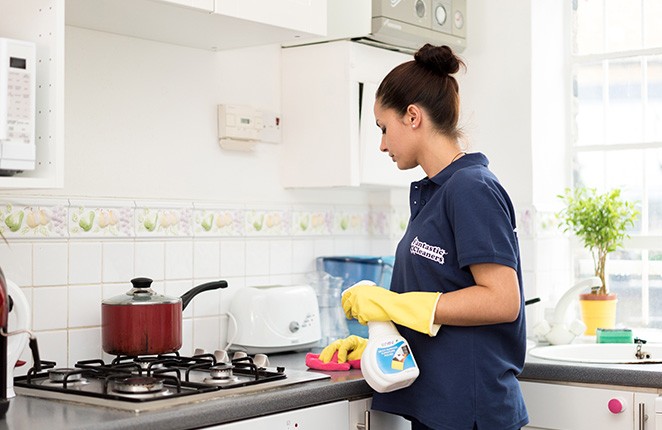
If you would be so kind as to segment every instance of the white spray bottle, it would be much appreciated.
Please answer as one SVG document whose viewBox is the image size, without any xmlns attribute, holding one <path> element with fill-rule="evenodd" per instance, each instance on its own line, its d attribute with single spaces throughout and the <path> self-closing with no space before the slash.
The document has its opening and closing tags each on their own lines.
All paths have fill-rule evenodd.
<svg viewBox="0 0 662 430">
<path fill-rule="evenodd" d="M 419 374 L 419 370 L 407 341 L 400 334 L 392 322 L 382 322 L 374 321 L 368 323 L 369 335 L 368 343 L 361 357 L 361 369 L 366 382 L 376 391 L 382 393 L 394 391 L 411 385 Z"/>
</svg>

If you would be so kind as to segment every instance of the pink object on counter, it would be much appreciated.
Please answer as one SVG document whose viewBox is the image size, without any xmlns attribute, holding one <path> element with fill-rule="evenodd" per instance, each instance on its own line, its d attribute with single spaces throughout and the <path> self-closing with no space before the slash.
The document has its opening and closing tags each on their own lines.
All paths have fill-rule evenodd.
<svg viewBox="0 0 662 430">
<path fill-rule="evenodd" d="M 307 367 L 317 370 L 334 371 L 346 371 L 352 368 L 360 369 L 360 360 L 354 360 L 343 363 L 338 363 L 337 352 L 332 356 L 331 362 L 325 363 L 319 359 L 319 354 L 307 353 L 305 359 Z"/>
</svg>

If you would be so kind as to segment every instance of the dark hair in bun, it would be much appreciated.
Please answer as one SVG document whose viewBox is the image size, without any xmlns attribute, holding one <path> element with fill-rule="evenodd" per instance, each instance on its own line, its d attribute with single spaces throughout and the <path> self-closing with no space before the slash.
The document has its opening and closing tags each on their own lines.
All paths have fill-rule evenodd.
<svg viewBox="0 0 662 430">
<path fill-rule="evenodd" d="M 458 72 L 462 63 L 463 66 L 463 62 L 457 58 L 448 46 L 439 46 L 437 47 L 430 44 L 426 44 L 414 54 L 414 60 L 423 67 L 433 72 L 443 75 L 453 74 Z"/>
<path fill-rule="evenodd" d="M 451 75 L 457 73 L 461 67 L 466 67 L 463 61 L 455 55 L 449 46 L 434 46 L 430 44 L 426 44 L 415 53 L 413 61 L 406 62 L 396 67 L 383 79 L 376 93 L 376 100 L 385 108 L 394 109 L 397 113 L 404 115 L 409 105 L 416 104 L 425 109 L 437 129 L 451 138 L 459 138 L 461 134 L 458 125 L 460 110 L 459 87 L 455 78 Z"/>
</svg>

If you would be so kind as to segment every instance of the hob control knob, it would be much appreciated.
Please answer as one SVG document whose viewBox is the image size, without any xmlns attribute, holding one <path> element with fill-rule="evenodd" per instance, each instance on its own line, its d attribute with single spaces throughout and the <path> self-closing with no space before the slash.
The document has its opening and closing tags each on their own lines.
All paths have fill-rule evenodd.
<svg viewBox="0 0 662 430">
<path fill-rule="evenodd" d="M 609 411 L 613 414 L 617 414 L 621 413 L 626 410 L 626 403 L 624 399 L 619 397 L 615 397 L 617 398 L 611 398 L 608 403 L 608 407 Z"/>
</svg>

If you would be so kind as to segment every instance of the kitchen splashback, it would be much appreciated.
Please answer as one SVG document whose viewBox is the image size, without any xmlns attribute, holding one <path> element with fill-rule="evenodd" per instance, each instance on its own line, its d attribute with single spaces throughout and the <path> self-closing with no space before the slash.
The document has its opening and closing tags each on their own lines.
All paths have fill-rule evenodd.
<svg viewBox="0 0 662 430">
<path fill-rule="evenodd" d="M 195 298 L 184 312 L 182 353 L 191 354 L 196 347 L 212 350 L 226 347 L 226 314 L 233 291 L 248 285 L 297 283 L 304 281 L 306 273 L 314 270 L 314 258 L 321 255 L 348 254 L 389 254 L 401 233 L 408 215 L 406 206 L 399 210 L 388 207 L 349 205 L 221 204 L 178 201 L 149 201 L 62 199 L 44 198 L 24 199 L 8 196 L 0 199 L 0 231 L 8 238 L 9 245 L 0 244 L 0 264 L 7 276 L 23 288 L 32 308 L 32 327 L 36 334 L 44 357 L 71 365 L 79 360 L 102 355 L 100 319 L 102 299 L 123 293 L 130 288 L 130 278 L 146 275 L 154 280 L 155 289 L 164 294 L 179 296 L 197 284 L 216 279 L 226 279 L 230 285 L 229 289 Z M 22 359 L 29 360 L 29 355 L 24 352 Z"/>
</svg>

